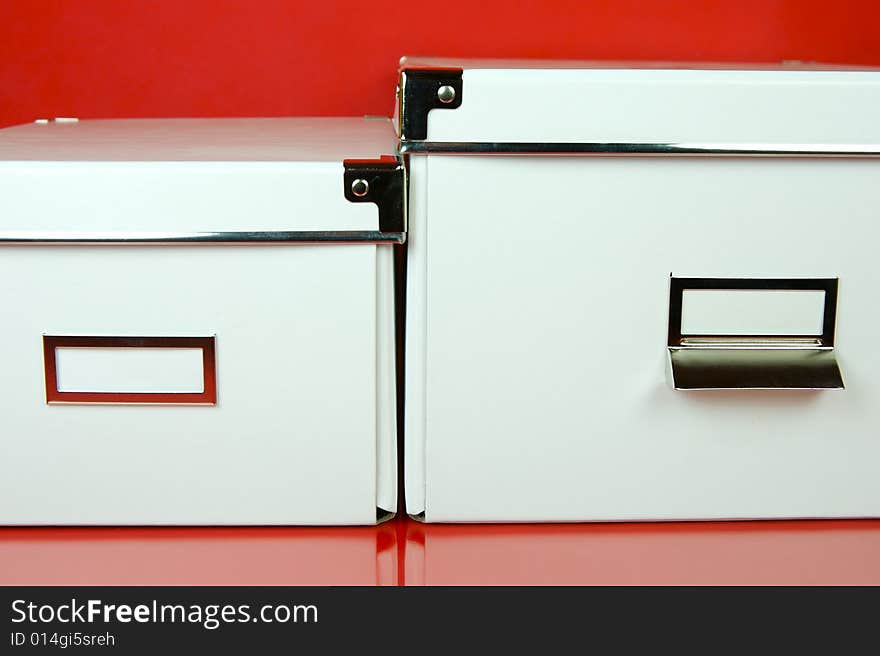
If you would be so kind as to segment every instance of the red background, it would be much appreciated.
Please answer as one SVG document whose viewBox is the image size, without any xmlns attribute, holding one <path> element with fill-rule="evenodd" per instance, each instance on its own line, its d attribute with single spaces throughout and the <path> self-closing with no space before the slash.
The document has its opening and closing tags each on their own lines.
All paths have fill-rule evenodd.
<svg viewBox="0 0 880 656">
<path fill-rule="evenodd" d="M 880 66 L 880 3 L 874 1 L 788 0 L 668 0 L 582 0 L 447 0 L 428 3 L 415 0 L 370 0 L 366 2 L 267 0 L 3 0 L 0 4 L 0 126 L 56 116 L 101 117 L 335 115 L 391 114 L 397 66 L 400 55 L 751 62 L 796 60 Z"/>
</svg>

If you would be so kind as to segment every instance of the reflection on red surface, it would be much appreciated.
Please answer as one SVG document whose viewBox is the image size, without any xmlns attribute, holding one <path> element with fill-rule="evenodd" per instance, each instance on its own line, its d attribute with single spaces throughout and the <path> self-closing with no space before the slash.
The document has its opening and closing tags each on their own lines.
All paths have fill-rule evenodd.
<svg viewBox="0 0 880 656">
<path fill-rule="evenodd" d="M 880 584 L 880 520 L 830 521 L 544 525 L 424 525 L 402 520 L 377 527 L 351 528 L 0 528 L 0 585 L 361 585 L 532 584 Z"/>
<path fill-rule="evenodd" d="M 375 527 L 353 528 L 52 528 L 0 528 L 0 585 L 395 585 L 397 581 L 396 533 L 393 524 Z"/>
<path fill-rule="evenodd" d="M 774 585 L 779 584 L 880 584 L 880 521 L 858 520 L 850 521 L 803 521 L 688 523 L 457 526 L 412 524 L 407 528 L 406 585 L 507 584 L 530 585 L 581 584 L 585 585 L 742 584 Z"/>
</svg>

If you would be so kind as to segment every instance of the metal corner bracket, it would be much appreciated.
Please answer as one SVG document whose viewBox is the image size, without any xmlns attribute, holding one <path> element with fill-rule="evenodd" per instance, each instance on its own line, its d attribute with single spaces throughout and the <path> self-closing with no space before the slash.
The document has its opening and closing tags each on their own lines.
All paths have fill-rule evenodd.
<svg viewBox="0 0 880 656">
<path fill-rule="evenodd" d="M 461 106 L 463 90 L 462 69 L 403 69 L 400 74 L 398 92 L 399 114 L 399 136 L 402 141 L 421 141 L 427 139 L 428 113 L 434 109 L 455 109 Z"/>
<path fill-rule="evenodd" d="M 684 278 L 670 277 L 668 348 L 674 390 L 822 390 L 845 389 L 834 348 L 838 278 L 806 279 L 743 279 L 721 278 Z M 747 290 L 824 291 L 824 310 L 821 335 L 695 335 L 682 333 L 683 294 L 685 290 Z"/>
<path fill-rule="evenodd" d="M 406 197 L 406 173 L 403 163 L 393 157 L 386 157 L 376 160 L 344 160 L 344 195 L 347 200 L 354 203 L 373 203 L 378 207 L 379 221 L 379 232 L 386 235 L 397 235 L 396 243 L 404 243 L 407 226 Z"/>
</svg>

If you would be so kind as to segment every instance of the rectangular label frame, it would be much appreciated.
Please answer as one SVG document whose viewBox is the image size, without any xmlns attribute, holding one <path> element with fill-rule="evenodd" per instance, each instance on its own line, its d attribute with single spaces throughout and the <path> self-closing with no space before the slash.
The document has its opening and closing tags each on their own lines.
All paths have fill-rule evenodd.
<svg viewBox="0 0 880 656">
<path fill-rule="evenodd" d="M 215 336 L 200 337 L 92 336 L 69 336 L 43 335 L 44 372 L 47 404 L 151 404 L 174 405 L 217 405 Z M 143 348 L 170 349 L 181 348 L 202 350 L 202 361 L 204 388 L 202 392 L 108 392 L 62 391 L 58 390 L 56 355 L 56 348 L 105 348 L 110 349 Z"/>
<path fill-rule="evenodd" d="M 743 341 L 754 340 L 774 341 L 797 340 L 807 340 L 815 342 L 821 347 L 830 348 L 834 346 L 838 289 L 838 278 L 785 278 L 687 278 L 671 276 L 670 281 L 668 337 L 667 342 L 669 347 L 681 346 L 688 339 L 717 339 L 721 336 L 717 334 L 706 335 L 682 334 L 683 291 L 688 290 L 735 290 L 776 291 L 820 291 L 825 293 L 821 335 L 742 335 L 730 336 Z"/>
</svg>

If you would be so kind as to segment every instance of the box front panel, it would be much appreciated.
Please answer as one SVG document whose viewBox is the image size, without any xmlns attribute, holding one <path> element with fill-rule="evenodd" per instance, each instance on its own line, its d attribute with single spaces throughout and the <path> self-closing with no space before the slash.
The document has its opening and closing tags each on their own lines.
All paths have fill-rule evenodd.
<svg viewBox="0 0 880 656">
<path fill-rule="evenodd" d="M 374 523 L 376 515 L 376 247 L 368 245 L 252 246 L 147 247 L 11 246 L 0 248 L 0 404 L 3 408 L 0 469 L 0 524 L 335 524 Z M 56 350 L 59 388 L 66 394 L 93 393 L 167 395 L 158 405 L 149 399 L 89 399 L 47 404 L 43 335 L 67 337 L 151 337 L 162 347 L 164 338 L 211 338 L 216 350 L 216 403 L 204 402 L 204 379 L 188 342 L 150 358 L 146 349 L 117 350 L 94 344 L 60 343 Z M 173 395 L 186 394 L 181 405 Z"/>
<path fill-rule="evenodd" d="M 783 159 L 474 157 L 432 156 L 427 158 L 427 209 L 417 217 L 429 251 L 419 266 L 427 264 L 425 396 L 426 517 L 429 521 L 588 520 L 880 516 L 880 423 L 879 274 L 876 268 L 878 163 L 868 160 Z M 845 391 L 674 391 L 667 378 L 670 275 L 743 278 L 839 278 L 836 350 L 846 385 Z"/>
</svg>

